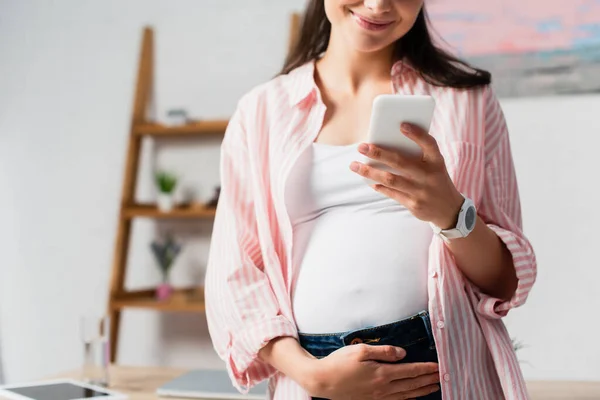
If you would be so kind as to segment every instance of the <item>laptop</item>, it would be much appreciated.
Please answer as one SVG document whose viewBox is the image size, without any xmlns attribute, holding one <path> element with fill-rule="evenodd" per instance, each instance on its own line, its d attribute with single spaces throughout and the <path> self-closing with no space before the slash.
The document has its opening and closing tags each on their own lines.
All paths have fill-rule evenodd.
<svg viewBox="0 0 600 400">
<path fill-rule="evenodd" d="M 227 372 L 224 370 L 193 370 L 166 383 L 157 389 L 156 393 L 160 396 L 171 397 L 203 399 L 204 400 L 265 400 L 267 396 L 268 381 L 264 381 L 251 389 L 248 394 L 241 394 L 232 384 Z"/>
</svg>

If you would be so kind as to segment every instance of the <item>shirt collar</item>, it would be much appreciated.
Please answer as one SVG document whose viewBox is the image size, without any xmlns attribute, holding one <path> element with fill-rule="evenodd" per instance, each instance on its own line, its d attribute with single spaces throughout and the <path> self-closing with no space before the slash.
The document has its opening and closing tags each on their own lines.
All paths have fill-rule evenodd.
<svg viewBox="0 0 600 400">
<path fill-rule="evenodd" d="M 315 61 L 310 61 L 295 69 L 289 73 L 289 85 L 290 95 L 289 97 L 291 106 L 296 106 L 311 96 L 316 93 L 317 87 L 314 79 Z"/>
<path fill-rule="evenodd" d="M 317 93 L 318 89 L 314 79 L 315 61 L 313 60 L 295 69 L 289 73 L 289 86 L 290 94 L 289 98 L 291 106 L 296 106 Z M 407 60 L 403 59 L 395 62 L 392 66 L 390 73 L 392 80 L 397 77 L 407 72 L 415 72 L 414 68 Z"/>
<path fill-rule="evenodd" d="M 402 59 L 397 61 L 392 65 L 391 72 L 391 77 L 394 78 L 403 74 L 407 72 L 413 72 L 417 71 L 415 69 L 409 61 L 405 59 Z"/>
</svg>

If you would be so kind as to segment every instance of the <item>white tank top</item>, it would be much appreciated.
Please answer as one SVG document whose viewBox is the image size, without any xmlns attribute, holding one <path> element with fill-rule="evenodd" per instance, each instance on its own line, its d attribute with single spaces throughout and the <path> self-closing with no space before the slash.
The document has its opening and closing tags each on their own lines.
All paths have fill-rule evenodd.
<svg viewBox="0 0 600 400">
<path fill-rule="evenodd" d="M 356 145 L 338 146 L 313 143 L 297 160 L 286 183 L 286 206 L 293 225 L 293 263 L 295 283 L 292 294 L 294 314 L 299 331 L 305 333 L 335 333 L 393 322 L 427 309 L 427 277 L 428 249 L 433 233 L 428 224 L 415 218 L 407 209 L 394 200 L 376 192 L 358 175 L 349 170 L 350 162 L 364 160 Z"/>
</svg>

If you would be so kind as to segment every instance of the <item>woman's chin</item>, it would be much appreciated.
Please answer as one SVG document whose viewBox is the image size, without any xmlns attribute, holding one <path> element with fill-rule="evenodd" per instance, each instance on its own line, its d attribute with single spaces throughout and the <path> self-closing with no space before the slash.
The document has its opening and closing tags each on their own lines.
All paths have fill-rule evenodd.
<svg viewBox="0 0 600 400">
<path fill-rule="evenodd" d="M 372 54 L 376 54 L 385 50 L 388 49 L 391 44 L 385 43 L 381 43 L 379 42 L 375 43 L 371 41 L 358 41 L 354 40 L 352 44 L 355 51 L 359 53 Z"/>
<path fill-rule="evenodd" d="M 346 43 L 350 45 L 355 51 L 363 53 L 376 53 L 384 50 L 388 48 L 393 45 L 394 41 L 388 38 L 378 37 L 374 37 L 354 32 L 346 36 Z"/>
</svg>

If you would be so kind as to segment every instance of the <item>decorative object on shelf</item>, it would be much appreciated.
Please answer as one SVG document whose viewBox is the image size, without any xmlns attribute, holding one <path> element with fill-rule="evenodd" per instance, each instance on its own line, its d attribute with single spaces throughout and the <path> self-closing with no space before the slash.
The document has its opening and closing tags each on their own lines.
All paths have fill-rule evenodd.
<svg viewBox="0 0 600 400">
<path fill-rule="evenodd" d="M 172 235 L 168 234 L 163 242 L 155 241 L 151 242 L 151 248 L 157 261 L 159 267 L 160 267 L 162 275 L 162 283 L 156 288 L 156 296 L 158 300 L 167 300 L 173 292 L 173 289 L 170 283 L 169 278 L 170 272 L 176 258 L 181 250 L 181 245 L 175 242 Z"/>
<path fill-rule="evenodd" d="M 180 126 L 188 124 L 190 122 L 188 117 L 187 110 L 179 108 L 181 109 L 172 109 L 167 112 L 167 117 L 166 124 L 173 126 Z"/>
<path fill-rule="evenodd" d="M 159 191 L 158 198 L 158 202 L 157 200 L 159 210 L 164 212 L 168 212 L 172 210 L 174 205 L 174 192 L 178 182 L 178 178 L 175 174 L 165 171 L 158 171 L 155 175 L 155 179 L 157 187 Z"/>
<path fill-rule="evenodd" d="M 520 350 L 527 347 L 522 341 L 518 340 L 515 338 L 511 338 L 511 341 L 514 352 L 516 353 Z M 527 361 L 524 361 L 520 359 L 518 359 L 520 363 L 527 363 Z"/>
<path fill-rule="evenodd" d="M 512 338 L 511 341 L 513 348 L 515 352 L 519 351 L 521 349 L 526 347 L 524 343 L 522 341 L 515 339 L 517 338 Z"/>
<path fill-rule="evenodd" d="M 209 201 L 207 204 L 207 207 L 213 208 L 217 207 L 218 202 L 220 194 L 221 188 L 220 186 L 219 186 L 215 188 L 213 196 Z"/>
<path fill-rule="evenodd" d="M 110 339 L 109 335 L 111 322 L 109 315 L 97 315 L 87 314 L 80 317 L 80 334 L 83 346 L 84 353 L 82 369 L 80 379 L 85 382 L 94 385 L 105 387 L 109 387 L 109 361 L 107 356 L 107 352 L 110 347 Z"/>
</svg>

